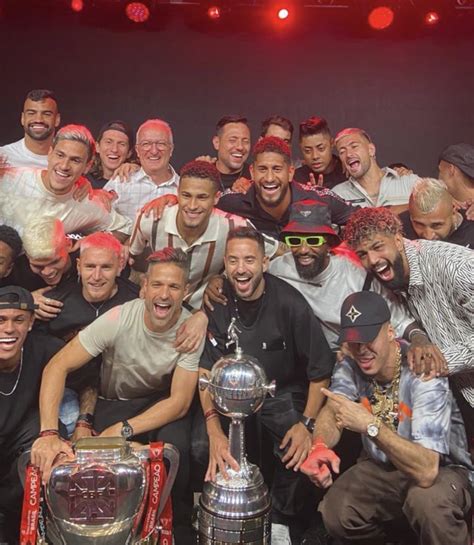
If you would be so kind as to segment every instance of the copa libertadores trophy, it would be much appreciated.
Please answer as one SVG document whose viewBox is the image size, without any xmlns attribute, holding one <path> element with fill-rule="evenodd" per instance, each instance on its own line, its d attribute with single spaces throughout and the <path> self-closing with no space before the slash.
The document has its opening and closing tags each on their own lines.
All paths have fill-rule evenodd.
<svg viewBox="0 0 474 545">
<path fill-rule="evenodd" d="M 198 517 L 198 541 L 200 545 L 227 545 L 234 544 L 269 545 L 271 540 L 270 499 L 269 492 L 258 467 L 247 460 L 244 439 L 244 418 L 259 410 L 267 394 L 274 395 L 275 389 L 274 381 L 268 385 L 266 375 L 256 359 L 243 353 L 239 345 L 238 331 L 234 317 L 228 329 L 229 346 L 235 343 L 235 353 L 218 360 L 213 367 L 209 379 L 200 377 L 200 389 L 207 388 L 216 409 L 222 414 L 231 418 L 229 437 L 230 452 L 239 465 L 239 470 L 228 469 L 228 479 L 217 473 L 216 481 L 205 483 L 201 496 Z"/>
<path fill-rule="evenodd" d="M 76 459 L 57 464 L 52 471 L 50 479 L 43 489 L 40 483 L 41 477 L 38 469 L 29 464 L 29 451 L 21 456 L 19 462 L 20 477 L 26 475 L 24 483 L 25 495 L 23 507 L 20 545 L 48 544 L 59 545 L 156 545 L 172 545 L 172 510 L 169 496 L 179 464 L 179 452 L 173 445 L 158 443 L 133 446 L 122 437 L 88 437 L 78 440 L 74 447 Z M 169 466 L 167 479 L 164 464 L 165 458 Z"/>
</svg>

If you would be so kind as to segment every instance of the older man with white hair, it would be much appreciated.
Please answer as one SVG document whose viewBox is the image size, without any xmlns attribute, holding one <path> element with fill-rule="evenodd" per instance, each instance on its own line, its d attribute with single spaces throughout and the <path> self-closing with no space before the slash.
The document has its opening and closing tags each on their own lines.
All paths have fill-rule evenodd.
<svg viewBox="0 0 474 545">
<path fill-rule="evenodd" d="M 119 213 L 133 220 L 144 204 L 165 194 L 177 194 L 179 176 L 170 164 L 170 160 L 174 147 L 172 130 L 168 123 L 160 119 L 148 119 L 138 129 L 136 137 L 136 151 L 142 167 L 131 175 L 127 182 L 122 182 L 118 176 L 112 179 L 104 186 L 105 190 L 114 192 L 117 196 L 112 207 Z"/>
<path fill-rule="evenodd" d="M 432 178 L 421 178 L 416 183 L 410 196 L 408 210 L 400 214 L 405 237 L 411 239 L 440 240 L 467 247 L 474 248 L 474 222 L 467 219 L 464 211 L 459 210 L 447 186 L 443 181 Z"/>
</svg>

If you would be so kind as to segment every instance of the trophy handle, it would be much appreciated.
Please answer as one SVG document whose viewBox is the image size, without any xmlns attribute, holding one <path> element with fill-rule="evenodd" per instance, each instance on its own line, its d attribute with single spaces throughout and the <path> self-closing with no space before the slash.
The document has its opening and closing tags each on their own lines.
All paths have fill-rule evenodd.
<svg viewBox="0 0 474 545">
<path fill-rule="evenodd" d="M 268 394 L 272 397 L 274 397 L 276 392 L 276 381 L 272 379 L 271 383 L 265 386 L 266 389 Z"/>
</svg>

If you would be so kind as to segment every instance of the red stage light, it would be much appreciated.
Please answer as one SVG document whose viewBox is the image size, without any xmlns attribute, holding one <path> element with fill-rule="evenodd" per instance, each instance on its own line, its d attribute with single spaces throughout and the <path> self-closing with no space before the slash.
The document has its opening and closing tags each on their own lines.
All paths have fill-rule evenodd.
<svg viewBox="0 0 474 545">
<path fill-rule="evenodd" d="M 380 6 L 372 10 L 369 15 L 368 18 L 369 25 L 376 30 L 382 30 L 388 28 L 393 22 L 394 18 L 394 14 L 393 10 L 389 7 L 384 6 Z"/>
<path fill-rule="evenodd" d="M 134 22 L 138 23 L 142 23 L 148 20 L 150 15 L 149 9 L 146 5 L 141 2 L 130 2 L 126 7 L 126 14 L 129 19 Z"/>
<path fill-rule="evenodd" d="M 426 14 L 424 19 L 426 24 L 429 25 L 435 25 L 440 21 L 440 17 L 438 13 L 434 11 L 431 11 Z"/>
<path fill-rule="evenodd" d="M 218 6 L 210 6 L 207 12 L 209 18 L 213 20 L 219 19 L 221 15 L 221 12 Z"/>
<path fill-rule="evenodd" d="M 288 18 L 289 16 L 289 10 L 285 8 L 282 8 L 281 10 L 280 8 L 277 15 L 280 20 L 284 20 Z"/>
<path fill-rule="evenodd" d="M 78 12 L 82 11 L 84 7 L 83 0 L 71 0 L 71 9 L 76 12 Z"/>
</svg>

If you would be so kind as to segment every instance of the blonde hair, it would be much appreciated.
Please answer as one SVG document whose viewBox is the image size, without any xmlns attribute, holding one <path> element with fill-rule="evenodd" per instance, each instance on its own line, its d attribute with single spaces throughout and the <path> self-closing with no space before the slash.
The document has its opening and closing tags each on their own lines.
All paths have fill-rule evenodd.
<svg viewBox="0 0 474 545">
<path fill-rule="evenodd" d="M 62 221 L 50 216 L 35 219 L 29 222 L 25 228 L 23 234 L 23 245 L 27 256 L 31 259 L 45 259 L 52 258 L 63 246 L 67 246 L 67 240 Z"/>
<path fill-rule="evenodd" d="M 413 187 L 409 200 L 409 205 L 416 205 L 420 212 L 426 214 L 434 210 L 441 200 L 451 197 L 446 185 L 443 181 L 433 178 L 419 178 Z"/>
</svg>

